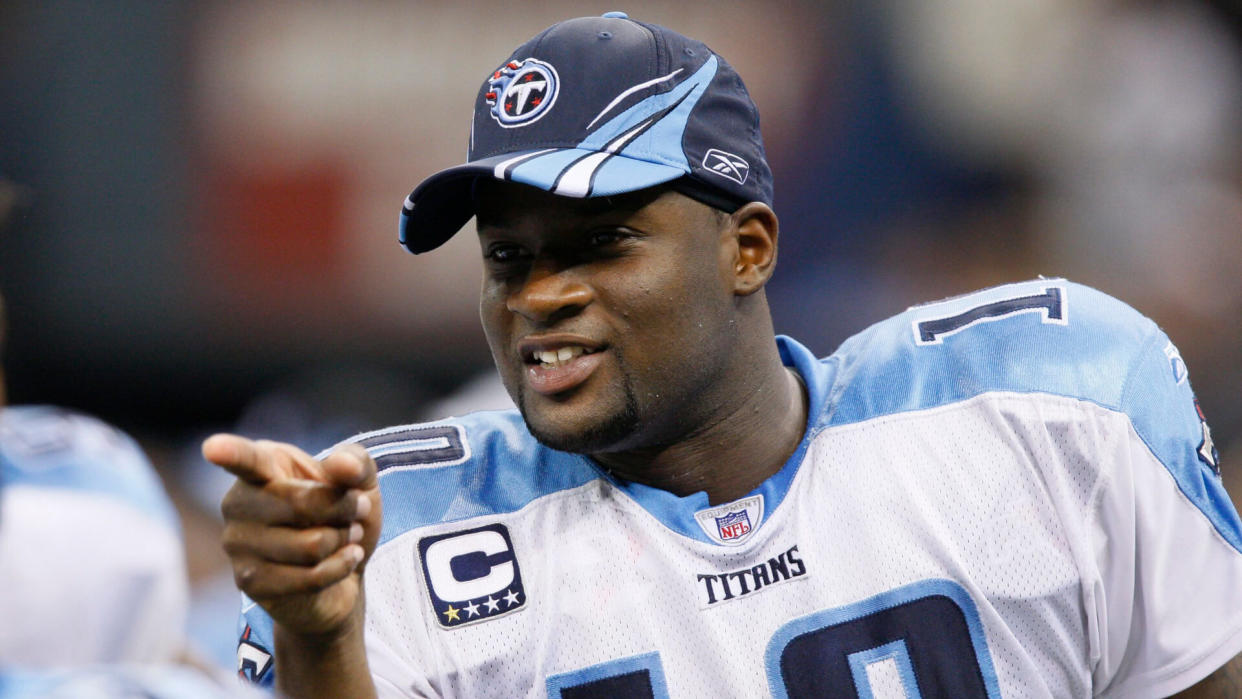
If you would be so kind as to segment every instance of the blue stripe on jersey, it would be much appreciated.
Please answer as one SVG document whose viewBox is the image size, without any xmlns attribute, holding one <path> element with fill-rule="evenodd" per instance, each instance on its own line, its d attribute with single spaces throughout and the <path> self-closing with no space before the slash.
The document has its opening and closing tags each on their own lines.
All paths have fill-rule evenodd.
<svg viewBox="0 0 1242 699">
<path fill-rule="evenodd" d="M 1085 400 L 1128 415 L 1136 431 L 1195 506 L 1202 511 L 1226 540 L 1242 551 L 1242 524 L 1220 481 L 1199 462 L 1195 452 L 1202 433 L 1189 383 L 1180 379 L 1163 350 L 1168 340 L 1155 324 L 1124 303 L 1088 287 L 1057 279 L 1010 284 L 913 309 L 873 326 L 846 341 L 827 362 L 840 362 L 840 374 L 832 407 L 821 416 L 820 428 L 851 423 L 895 413 L 939 407 L 993 391 L 1050 394 Z M 1045 307 L 1058 295 L 1061 306 L 1055 314 Z M 931 338 L 919 328 L 938 330 Z"/>
<path fill-rule="evenodd" d="M 121 431 L 95 418 L 50 406 L 8 406 L 0 410 L 0 487 L 22 486 L 94 493 L 122 502 L 180 531 L 180 521 L 155 470 L 137 443 Z"/>
<path fill-rule="evenodd" d="M 479 516 L 512 512 L 543 496 L 583 485 L 600 477 L 602 473 L 586 457 L 552 450 L 538 444 L 529 433 L 516 411 L 488 411 L 471 414 L 435 425 L 460 425 L 469 443 L 470 457 L 466 463 L 459 465 L 425 461 L 414 451 L 406 455 L 413 458 L 403 465 L 398 463 L 402 454 L 389 454 L 385 458 L 390 463 L 380 475 L 380 489 L 385 506 L 381 545 L 404 532 L 430 524 L 456 521 Z M 370 448 L 384 449 L 381 444 Z"/>
</svg>

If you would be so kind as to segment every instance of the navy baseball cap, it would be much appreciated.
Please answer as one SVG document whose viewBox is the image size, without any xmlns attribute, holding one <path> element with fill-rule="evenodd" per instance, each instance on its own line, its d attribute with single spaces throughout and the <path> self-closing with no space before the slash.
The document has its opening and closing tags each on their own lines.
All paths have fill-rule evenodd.
<svg viewBox="0 0 1242 699">
<path fill-rule="evenodd" d="M 400 242 L 416 254 L 434 249 L 449 239 L 474 216 L 473 185 L 479 176 L 518 182 L 571 198 L 609 196 L 669 183 L 687 195 L 728 212 L 751 200 L 772 204 L 772 175 L 765 159 L 757 111 L 741 79 L 728 63 L 704 44 L 660 26 L 629 19 L 623 12 L 610 12 L 600 17 L 577 18 L 555 24 L 517 48 L 484 82 L 477 97 L 466 163 L 437 173 L 424 180 L 405 201 L 400 222 Z"/>
</svg>

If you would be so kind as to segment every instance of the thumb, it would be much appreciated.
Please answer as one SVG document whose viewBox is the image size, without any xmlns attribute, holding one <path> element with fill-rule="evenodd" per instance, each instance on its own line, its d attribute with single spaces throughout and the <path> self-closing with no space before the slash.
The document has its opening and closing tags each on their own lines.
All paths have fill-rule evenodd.
<svg viewBox="0 0 1242 699">
<path fill-rule="evenodd" d="M 377 487 L 377 467 L 373 459 L 364 447 L 351 443 L 336 448 L 321 461 L 323 472 L 328 481 L 339 487 L 368 491 Z"/>
<path fill-rule="evenodd" d="M 363 526 L 363 537 L 359 543 L 364 551 L 364 564 L 378 544 L 382 520 L 382 503 L 379 489 L 376 463 L 363 446 L 350 443 L 337 448 L 320 462 L 326 478 L 339 488 L 357 491 L 357 507 L 355 520 Z"/>
</svg>

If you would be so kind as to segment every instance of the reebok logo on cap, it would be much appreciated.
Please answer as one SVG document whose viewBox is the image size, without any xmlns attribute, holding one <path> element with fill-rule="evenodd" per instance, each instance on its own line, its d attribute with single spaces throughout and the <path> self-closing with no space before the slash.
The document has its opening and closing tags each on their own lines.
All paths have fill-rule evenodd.
<svg viewBox="0 0 1242 699">
<path fill-rule="evenodd" d="M 749 173 L 749 164 L 740 157 L 714 148 L 707 151 L 702 164 L 707 171 L 727 178 L 740 184 L 744 184 Z"/>
</svg>

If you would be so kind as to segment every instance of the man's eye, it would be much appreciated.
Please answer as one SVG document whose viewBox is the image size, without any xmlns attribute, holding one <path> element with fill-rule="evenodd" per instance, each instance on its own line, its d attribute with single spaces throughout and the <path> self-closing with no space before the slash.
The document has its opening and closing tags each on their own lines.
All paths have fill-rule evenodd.
<svg viewBox="0 0 1242 699">
<path fill-rule="evenodd" d="M 613 245 L 621 241 L 627 237 L 624 232 L 617 230 L 599 230 L 591 233 L 590 238 L 590 244 L 594 247 L 599 247 Z"/>
<path fill-rule="evenodd" d="M 499 263 L 508 263 L 518 261 L 522 256 L 524 252 L 520 246 L 508 244 L 497 244 L 489 247 L 485 255 L 485 259 L 492 262 Z"/>
</svg>

